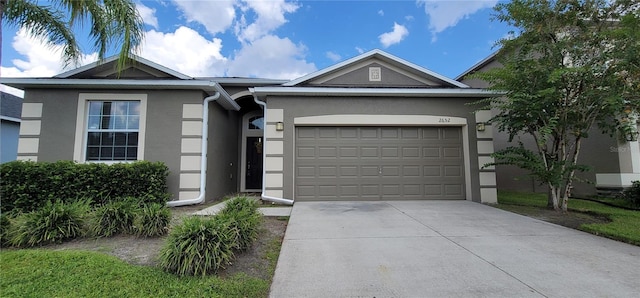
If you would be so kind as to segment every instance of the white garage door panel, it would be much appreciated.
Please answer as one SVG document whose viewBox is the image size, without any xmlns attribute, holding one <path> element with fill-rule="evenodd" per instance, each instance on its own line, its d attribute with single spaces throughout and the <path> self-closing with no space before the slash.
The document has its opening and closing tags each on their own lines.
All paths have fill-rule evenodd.
<svg viewBox="0 0 640 298">
<path fill-rule="evenodd" d="M 311 200 L 363 200 L 424 199 L 464 199 L 464 178 L 461 128 L 456 127 L 296 127 L 295 199 L 300 201 Z"/>
</svg>

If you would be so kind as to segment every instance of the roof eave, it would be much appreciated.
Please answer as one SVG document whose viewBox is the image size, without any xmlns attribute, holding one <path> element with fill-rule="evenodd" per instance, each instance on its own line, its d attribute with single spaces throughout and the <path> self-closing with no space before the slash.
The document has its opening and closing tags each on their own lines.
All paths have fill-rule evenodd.
<svg viewBox="0 0 640 298">
<path fill-rule="evenodd" d="M 487 57 L 478 62 L 462 73 L 455 78 L 454 80 L 458 81 L 463 79 L 467 75 L 472 73 L 485 66 L 495 60 L 496 55 L 497 57 L 498 51 L 495 51 Z"/>
<path fill-rule="evenodd" d="M 363 61 L 372 57 L 376 56 L 393 64 L 400 65 L 407 69 L 409 69 L 420 74 L 432 77 L 447 85 L 460 88 L 470 88 L 470 86 L 444 76 L 412 63 L 400 58 L 378 49 L 375 49 L 344 61 L 329 67 L 288 82 L 283 84 L 283 86 L 292 87 L 312 80 L 316 78 L 359 61 Z"/>
<path fill-rule="evenodd" d="M 181 73 L 166 67 L 149 60 L 133 54 L 129 54 L 129 58 L 137 63 L 141 63 L 147 66 L 155 69 L 175 77 L 179 79 L 186 80 L 191 80 L 194 78 Z M 119 59 L 119 56 L 115 55 L 107 58 L 101 61 L 96 61 L 80 67 L 54 76 L 54 78 L 68 78 L 74 75 L 84 72 L 101 65 L 112 62 Z"/>
<path fill-rule="evenodd" d="M 287 95 L 295 95 L 312 96 L 316 95 L 327 96 L 356 96 L 361 97 L 365 96 L 370 97 L 433 97 L 480 98 L 503 96 L 502 93 L 492 91 L 484 89 L 464 88 L 466 89 L 452 88 L 359 88 L 334 88 L 312 87 L 256 87 L 249 90 L 254 94 L 260 97 L 278 95 L 286 96 Z"/>
<path fill-rule="evenodd" d="M 191 90 L 201 90 L 205 92 L 209 95 L 213 95 L 217 92 L 221 93 L 222 101 L 218 101 L 226 110 L 239 110 L 240 108 L 236 102 L 231 97 L 217 82 L 206 80 L 122 80 L 100 79 L 67 79 L 45 78 L 38 79 L 30 78 L 0 78 L 0 83 L 4 84 L 8 86 L 24 90 L 29 88 L 36 89 L 70 89 L 74 88 L 83 89 L 116 89 L 120 90 L 124 89 L 133 90 L 164 90 L 168 89 Z"/>
</svg>

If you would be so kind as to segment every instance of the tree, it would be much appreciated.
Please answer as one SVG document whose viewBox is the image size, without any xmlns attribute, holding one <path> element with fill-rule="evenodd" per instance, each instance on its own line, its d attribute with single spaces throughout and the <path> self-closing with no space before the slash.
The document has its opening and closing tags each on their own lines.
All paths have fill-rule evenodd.
<svg viewBox="0 0 640 298">
<path fill-rule="evenodd" d="M 530 135 L 535 141 L 535 149 L 531 150 L 523 145 L 509 147 L 494 154 L 495 164 L 515 165 L 530 171 L 531 175 L 550 189 L 549 203 L 554 209 L 566 212 L 572 185 L 577 171 L 584 171 L 588 168 L 578 163 L 582 140 L 588 137 L 592 127 L 617 137 L 621 131 L 637 130 L 633 116 L 640 106 L 640 39 L 639 4 L 634 0 L 514 0 L 496 5 L 495 19 L 506 23 L 516 29 L 511 36 L 500 40 L 497 59 L 504 66 L 474 75 L 488 82 L 493 90 L 504 93 L 504 97 L 483 99 L 481 103 L 487 104 L 497 112 L 491 121 L 499 130 L 509 135 L 509 141 L 520 135 Z"/>
<path fill-rule="evenodd" d="M 72 64 L 77 65 L 81 55 L 81 50 L 75 37 L 73 30 L 87 24 L 89 25 L 89 35 L 101 61 L 112 48 L 119 47 L 118 69 L 122 70 L 129 58 L 129 53 L 141 43 L 144 33 L 144 24 L 132 0 L 50 0 L 48 5 L 42 4 L 35 0 L 0 0 L 0 21 L 12 26 L 22 26 L 32 35 L 43 39 L 50 45 L 62 45 L 62 56 L 65 66 Z M 2 36 L 2 30 L 0 26 L 0 39 Z"/>
</svg>

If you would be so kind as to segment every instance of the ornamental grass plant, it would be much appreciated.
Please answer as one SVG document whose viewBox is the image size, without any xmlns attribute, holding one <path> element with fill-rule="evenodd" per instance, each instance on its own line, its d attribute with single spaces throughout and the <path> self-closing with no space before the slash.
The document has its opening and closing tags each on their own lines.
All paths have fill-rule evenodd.
<svg viewBox="0 0 640 298">
<path fill-rule="evenodd" d="M 52 243 L 60 243 L 65 240 L 80 237 L 84 235 L 86 230 L 85 223 L 86 216 L 90 210 L 89 201 L 82 200 L 69 203 L 65 203 L 60 200 L 48 201 L 40 209 L 26 213 L 17 216 L 11 225 L 12 229 L 9 232 L 9 243 L 14 246 L 21 247 L 28 247 L 39 246 Z"/>
<path fill-rule="evenodd" d="M 134 223 L 135 233 L 138 237 L 155 237 L 165 235 L 168 231 L 168 227 L 171 220 L 171 212 L 165 205 L 157 203 L 152 203 L 144 206 L 139 210 L 138 215 L 135 219 Z"/>
<path fill-rule="evenodd" d="M 192 216 L 187 218 L 169 234 L 167 241 L 160 253 L 159 259 L 159 266 L 164 270 L 181 276 L 190 275 L 204 275 L 216 273 L 220 269 L 225 267 L 232 259 L 234 255 L 233 251 L 234 245 L 234 235 L 229 227 L 229 222 L 223 217 L 215 217 L 208 218 L 197 216 Z"/>
</svg>

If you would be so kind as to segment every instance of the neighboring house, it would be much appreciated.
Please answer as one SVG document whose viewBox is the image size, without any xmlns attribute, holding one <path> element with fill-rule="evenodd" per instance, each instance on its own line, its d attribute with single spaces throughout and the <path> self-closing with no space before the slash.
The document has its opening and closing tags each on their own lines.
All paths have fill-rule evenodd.
<svg viewBox="0 0 640 298">
<path fill-rule="evenodd" d="M 21 121 L 22 98 L 7 93 L 1 92 L 0 105 L 0 163 L 3 163 L 16 160 L 18 148 L 18 144 Z"/>
<path fill-rule="evenodd" d="M 21 130 L 18 158 L 41 161 L 72 160 L 80 162 L 118 162 L 136 160 L 163 161 L 170 168 L 169 189 L 175 200 L 170 205 L 193 204 L 204 200 L 203 189 L 209 201 L 233 192 L 261 192 L 266 200 L 287 203 L 312 200 L 451 199 L 496 203 L 496 179 L 494 168 L 481 169 L 493 151 L 493 134 L 490 126 L 476 126 L 490 119 L 490 111 L 475 112 L 476 107 L 468 104 L 492 94 L 438 74 L 379 50 L 374 50 L 293 81 L 244 78 L 192 78 L 139 57 L 118 76 L 115 71 L 115 57 L 100 64 L 92 64 L 49 78 L 2 78 L 1 83 L 24 90 L 23 123 L 29 122 L 28 129 Z"/>
<path fill-rule="evenodd" d="M 577 196 L 587 196 L 602 193 L 617 192 L 632 185 L 632 181 L 640 180 L 640 148 L 637 136 L 629 141 L 621 141 L 616 137 L 612 137 L 607 134 L 602 134 L 598 128 L 594 128 L 589 134 L 589 137 L 583 140 L 578 163 L 590 166 L 591 171 L 577 174 L 583 181 L 578 180 L 574 182 L 573 194 Z M 547 192 L 548 187 L 539 183 L 527 175 L 527 171 L 518 168 L 514 166 L 496 166 L 497 185 L 499 189 L 524 191 Z M 488 83 L 478 79 L 468 77 L 473 73 L 486 71 L 490 69 L 503 66 L 496 59 L 496 52 L 478 63 L 457 77 L 456 80 L 474 88 L 485 88 L 489 87 Z M 494 130 L 493 135 L 495 150 L 501 150 L 509 146 L 517 146 L 519 140 L 528 147 L 535 151 L 535 144 L 532 137 L 523 135 L 511 142 L 508 141 L 508 134 Z"/>
</svg>

